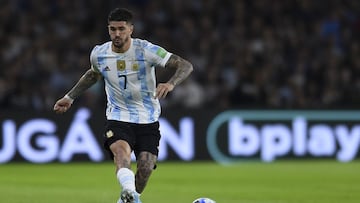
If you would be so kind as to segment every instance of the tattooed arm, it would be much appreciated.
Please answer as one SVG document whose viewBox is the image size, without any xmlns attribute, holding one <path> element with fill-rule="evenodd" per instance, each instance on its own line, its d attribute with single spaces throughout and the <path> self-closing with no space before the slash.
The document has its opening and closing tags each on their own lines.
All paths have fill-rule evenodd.
<svg viewBox="0 0 360 203">
<path fill-rule="evenodd" d="M 191 63 L 178 56 L 173 54 L 170 58 L 166 64 L 166 67 L 175 68 L 176 68 L 176 72 L 175 73 L 170 79 L 168 82 L 169 83 L 175 86 L 178 84 L 179 84 L 189 76 L 193 69 L 193 67 Z"/>
<path fill-rule="evenodd" d="M 167 83 L 160 83 L 157 88 L 156 93 L 156 97 L 159 98 L 164 98 L 171 91 L 172 91 L 175 86 L 179 84 L 187 78 L 193 70 L 193 65 L 188 61 L 174 54 L 172 54 L 165 66 L 167 68 L 176 68 L 176 72 L 174 74 L 169 80 Z"/>
<path fill-rule="evenodd" d="M 94 84 L 101 78 L 101 74 L 92 70 L 93 69 L 89 69 L 80 79 L 77 83 L 67 94 L 70 98 L 74 99 L 81 95 L 82 93 Z"/>
<path fill-rule="evenodd" d="M 62 98 L 57 101 L 54 106 L 53 110 L 57 113 L 63 113 L 67 111 L 71 106 L 73 102 L 73 100 L 77 98 L 79 96 L 86 90 L 94 84 L 101 78 L 101 74 L 92 70 L 93 69 L 89 69 L 79 80 L 73 88 Z"/>
</svg>

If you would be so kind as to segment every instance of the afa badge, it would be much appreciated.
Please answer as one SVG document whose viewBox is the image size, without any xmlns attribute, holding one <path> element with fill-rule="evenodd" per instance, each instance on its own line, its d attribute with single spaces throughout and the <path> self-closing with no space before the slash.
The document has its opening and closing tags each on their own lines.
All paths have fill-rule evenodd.
<svg viewBox="0 0 360 203">
<path fill-rule="evenodd" d="M 106 132 L 106 136 L 107 138 L 111 138 L 114 134 L 113 135 L 113 131 L 110 130 Z"/>
<path fill-rule="evenodd" d="M 117 70 L 122 71 L 124 71 L 126 67 L 126 65 L 125 60 L 117 60 Z"/>
</svg>

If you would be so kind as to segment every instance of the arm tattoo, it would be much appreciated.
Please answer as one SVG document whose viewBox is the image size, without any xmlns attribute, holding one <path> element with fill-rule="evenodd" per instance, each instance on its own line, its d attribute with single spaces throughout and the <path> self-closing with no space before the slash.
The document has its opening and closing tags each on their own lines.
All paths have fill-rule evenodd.
<svg viewBox="0 0 360 203">
<path fill-rule="evenodd" d="M 191 63 L 184 59 L 174 54 L 173 54 L 168 61 L 165 66 L 166 68 L 170 67 L 171 68 L 176 68 L 176 72 L 175 73 L 170 79 L 168 82 L 171 84 L 175 85 L 179 84 L 187 78 L 193 70 L 193 67 Z"/>
<path fill-rule="evenodd" d="M 99 80 L 101 76 L 100 73 L 98 73 L 94 71 L 91 69 L 89 69 L 79 80 L 76 84 L 68 93 L 69 96 L 73 99 L 77 98 L 80 95 L 86 90 L 94 84 Z"/>
</svg>

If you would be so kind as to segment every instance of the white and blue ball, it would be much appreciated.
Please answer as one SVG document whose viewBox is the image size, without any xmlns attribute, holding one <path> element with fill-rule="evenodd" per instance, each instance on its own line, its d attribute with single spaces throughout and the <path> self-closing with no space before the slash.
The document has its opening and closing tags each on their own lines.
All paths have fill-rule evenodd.
<svg viewBox="0 0 360 203">
<path fill-rule="evenodd" d="M 203 197 L 201 198 L 199 198 L 193 201 L 193 203 L 217 203 L 215 201 L 209 198 Z"/>
</svg>

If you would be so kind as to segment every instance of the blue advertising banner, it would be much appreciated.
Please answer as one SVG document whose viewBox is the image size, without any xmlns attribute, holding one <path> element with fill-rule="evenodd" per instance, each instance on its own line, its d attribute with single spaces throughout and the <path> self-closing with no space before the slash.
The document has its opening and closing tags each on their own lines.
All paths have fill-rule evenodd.
<svg viewBox="0 0 360 203">
<path fill-rule="evenodd" d="M 298 111 L 270 110 L 235 110 L 221 111 L 203 109 L 199 110 L 184 111 L 165 110 L 160 120 L 160 129 L 162 136 L 159 149 L 159 161 L 172 160 L 192 161 L 197 160 L 213 160 L 224 164 L 242 161 L 258 161 L 271 162 L 280 159 L 315 159 L 324 158 L 337 160 L 341 162 L 349 162 L 359 157 L 360 133 L 360 111 Z M 105 118 L 102 111 L 93 111 L 87 108 L 72 109 L 64 115 L 58 115 L 52 112 L 42 113 L 29 111 L 25 112 L 2 111 L 0 117 L 0 163 L 4 163 L 16 161 L 23 161 L 36 163 L 84 161 L 99 162 L 109 160 L 107 154 L 102 147 L 102 140 Z"/>
</svg>

